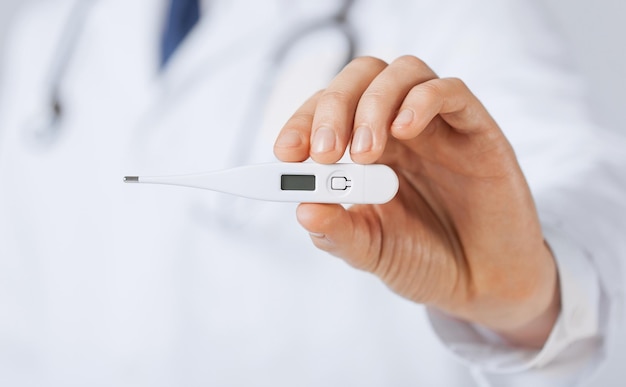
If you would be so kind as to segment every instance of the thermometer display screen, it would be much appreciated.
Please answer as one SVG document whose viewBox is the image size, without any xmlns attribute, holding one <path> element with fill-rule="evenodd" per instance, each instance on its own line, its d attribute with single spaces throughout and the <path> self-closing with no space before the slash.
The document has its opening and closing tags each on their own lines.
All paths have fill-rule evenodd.
<svg viewBox="0 0 626 387">
<path fill-rule="evenodd" d="M 316 180 L 315 175 L 281 175 L 281 190 L 286 191 L 315 191 L 315 186 Z"/>
</svg>

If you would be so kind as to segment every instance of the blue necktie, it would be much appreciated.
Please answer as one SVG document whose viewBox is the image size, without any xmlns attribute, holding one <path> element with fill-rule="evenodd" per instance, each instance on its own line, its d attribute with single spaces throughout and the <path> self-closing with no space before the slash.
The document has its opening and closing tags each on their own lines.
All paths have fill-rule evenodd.
<svg viewBox="0 0 626 387">
<path fill-rule="evenodd" d="M 199 0 L 170 0 L 169 14 L 167 18 L 161 42 L 161 48 L 160 67 L 164 68 L 167 64 L 169 60 L 179 46 L 198 21 L 200 16 Z"/>
</svg>

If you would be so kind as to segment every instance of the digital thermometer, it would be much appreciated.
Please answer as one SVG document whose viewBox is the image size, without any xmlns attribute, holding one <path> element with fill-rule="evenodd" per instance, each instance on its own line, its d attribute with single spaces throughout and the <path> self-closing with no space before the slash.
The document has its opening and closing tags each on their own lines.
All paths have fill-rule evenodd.
<svg viewBox="0 0 626 387">
<path fill-rule="evenodd" d="M 127 176 L 123 180 L 128 183 L 145 183 L 177 185 L 211 190 L 261 200 L 285 202 L 334 203 L 357 204 L 381 204 L 390 201 L 398 192 L 399 182 L 396 174 L 389 166 L 378 164 L 365 165 L 348 163 L 336 164 L 322 164 L 308 162 L 304 163 L 274 163 L 253 165 L 200 174 L 154 177 Z"/>
</svg>

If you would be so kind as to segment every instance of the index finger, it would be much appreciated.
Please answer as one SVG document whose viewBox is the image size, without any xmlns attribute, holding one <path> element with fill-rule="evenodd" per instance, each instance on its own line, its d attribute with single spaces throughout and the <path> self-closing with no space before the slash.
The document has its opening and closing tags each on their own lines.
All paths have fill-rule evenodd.
<svg viewBox="0 0 626 387">
<path fill-rule="evenodd" d="M 394 121 L 391 126 L 391 134 L 401 140 L 407 140 L 417 137 L 430 123 L 438 115 L 456 131 L 463 134 L 478 134 L 499 129 L 496 123 L 479 100 L 469 89 L 464 82 L 456 78 L 437 78 L 414 86 L 404 100 Z"/>
</svg>

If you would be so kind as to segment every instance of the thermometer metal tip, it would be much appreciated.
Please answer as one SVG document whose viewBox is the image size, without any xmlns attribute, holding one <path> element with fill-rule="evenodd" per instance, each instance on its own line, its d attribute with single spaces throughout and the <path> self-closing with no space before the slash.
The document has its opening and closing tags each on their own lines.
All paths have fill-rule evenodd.
<svg viewBox="0 0 626 387">
<path fill-rule="evenodd" d="M 261 200 L 288 202 L 365 204 L 380 204 L 390 201 L 395 195 L 399 186 L 398 177 L 392 169 L 384 165 L 332 164 L 325 165 L 314 163 L 271 163 L 269 164 L 252 165 L 220 171 L 191 175 L 167 176 L 126 176 L 123 182 L 134 183 L 167 184 L 206 189 Z"/>
</svg>

